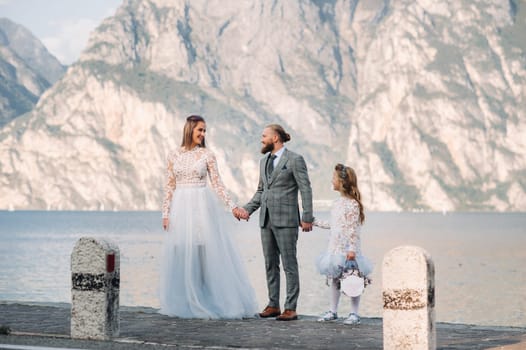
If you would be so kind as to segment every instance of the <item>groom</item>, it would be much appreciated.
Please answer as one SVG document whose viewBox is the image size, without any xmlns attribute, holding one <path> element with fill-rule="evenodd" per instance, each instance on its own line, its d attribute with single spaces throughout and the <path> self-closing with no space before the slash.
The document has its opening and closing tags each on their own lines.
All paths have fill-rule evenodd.
<svg viewBox="0 0 526 350">
<path fill-rule="evenodd" d="M 280 125 L 272 124 L 264 128 L 261 139 L 262 145 L 261 153 L 266 154 L 260 161 L 260 174 L 258 188 L 252 199 L 239 212 L 239 218 L 248 219 L 249 215 L 260 208 L 260 219 L 261 237 L 265 262 L 269 301 L 267 307 L 260 313 L 260 317 L 274 317 L 278 320 L 288 321 L 297 319 L 296 307 L 299 294 L 299 279 L 296 249 L 299 227 L 305 232 L 311 231 L 313 219 L 312 198 L 312 191 L 306 165 L 302 156 L 290 151 L 283 144 L 290 140 L 290 136 Z M 287 295 L 283 313 L 281 313 L 279 297 L 280 291 L 280 255 L 282 261 L 287 283 Z M 300 219 L 298 200 L 298 190 L 301 194 L 303 213 Z"/>
</svg>

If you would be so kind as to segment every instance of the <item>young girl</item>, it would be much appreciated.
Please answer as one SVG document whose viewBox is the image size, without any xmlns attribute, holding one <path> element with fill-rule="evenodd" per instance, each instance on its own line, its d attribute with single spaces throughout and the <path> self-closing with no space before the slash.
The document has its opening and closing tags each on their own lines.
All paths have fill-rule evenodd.
<svg viewBox="0 0 526 350">
<path fill-rule="evenodd" d="M 346 265 L 355 264 L 367 283 L 369 281 L 368 276 L 372 269 L 372 264 L 361 254 L 360 229 L 365 219 L 361 196 L 357 184 L 357 178 L 353 169 L 341 164 L 336 164 L 332 180 L 333 190 L 340 192 L 341 197 L 334 201 L 331 210 L 330 223 L 316 220 L 313 224 L 321 228 L 331 229 L 328 251 L 318 257 L 316 264 L 319 272 L 327 277 L 330 287 L 330 310 L 317 320 L 320 322 L 338 320 L 337 311 L 340 295 L 340 281 Z M 358 312 L 360 296 L 351 297 L 351 314 L 344 320 L 344 324 L 356 325 L 360 323 Z"/>
</svg>

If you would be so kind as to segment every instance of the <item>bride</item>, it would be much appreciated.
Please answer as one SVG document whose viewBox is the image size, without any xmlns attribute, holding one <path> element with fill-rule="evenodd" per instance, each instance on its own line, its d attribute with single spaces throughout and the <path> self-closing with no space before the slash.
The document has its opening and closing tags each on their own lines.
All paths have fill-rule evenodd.
<svg viewBox="0 0 526 350">
<path fill-rule="evenodd" d="M 203 318 L 208 319 L 253 317 L 257 309 L 255 294 L 242 261 L 234 245 L 225 229 L 224 223 L 225 213 L 217 199 L 218 196 L 235 215 L 238 209 L 229 196 L 220 178 L 215 155 L 205 147 L 206 122 L 201 116 L 192 115 L 187 118 L 183 133 L 182 145 L 168 156 L 162 211 L 163 215 L 163 228 L 167 233 L 164 238 L 160 270 L 160 313 L 185 318 Z M 217 197 L 212 192 L 207 185 L 207 176 Z"/>
</svg>

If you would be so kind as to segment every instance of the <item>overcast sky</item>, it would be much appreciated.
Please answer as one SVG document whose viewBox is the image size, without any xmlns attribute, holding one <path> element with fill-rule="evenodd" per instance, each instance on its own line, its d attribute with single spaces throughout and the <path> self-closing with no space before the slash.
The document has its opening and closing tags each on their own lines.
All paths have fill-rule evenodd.
<svg viewBox="0 0 526 350">
<path fill-rule="evenodd" d="M 40 39 L 50 52 L 54 55 L 64 64 L 70 64 L 76 60 L 87 43 L 89 33 L 99 25 L 104 18 L 113 15 L 123 0 L 0 0 L 0 17 L 5 17 L 24 26 Z"/>
</svg>

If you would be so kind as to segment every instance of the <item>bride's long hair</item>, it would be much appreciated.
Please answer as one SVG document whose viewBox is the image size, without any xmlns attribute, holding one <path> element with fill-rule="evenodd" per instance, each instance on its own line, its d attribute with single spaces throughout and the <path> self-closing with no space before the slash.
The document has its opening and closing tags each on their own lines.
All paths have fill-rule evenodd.
<svg viewBox="0 0 526 350">
<path fill-rule="evenodd" d="M 192 140 L 193 132 L 199 122 L 201 122 L 206 123 L 206 122 L 203 117 L 202 117 L 198 115 L 191 115 L 186 118 L 186 122 L 184 126 L 183 132 L 183 136 L 181 146 L 187 149 L 189 149 L 192 144 Z M 205 139 L 204 137 L 202 142 L 199 146 L 204 148 L 206 147 L 205 143 Z"/>
<path fill-rule="evenodd" d="M 365 218 L 363 205 L 361 201 L 361 195 L 357 183 L 357 177 L 355 171 L 350 167 L 346 166 L 342 164 L 337 164 L 335 167 L 335 171 L 336 171 L 340 180 L 341 184 L 340 192 L 347 197 L 356 200 L 359 206 L 359 214 L 360 224 L 363 224 Z"/>
</svg>

